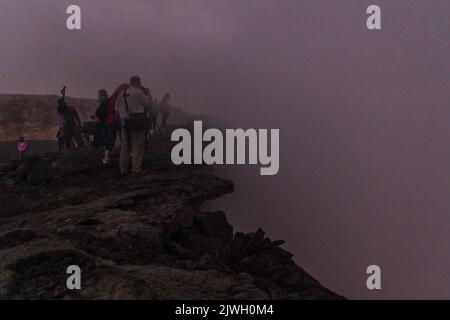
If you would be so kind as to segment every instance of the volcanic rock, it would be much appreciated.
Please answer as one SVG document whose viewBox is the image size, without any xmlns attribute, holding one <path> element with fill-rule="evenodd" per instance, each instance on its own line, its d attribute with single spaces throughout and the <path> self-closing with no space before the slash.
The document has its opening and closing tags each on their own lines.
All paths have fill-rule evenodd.
<svg viewBox="0 0 450 320">
<path fill-rule="evenodd" d="M 203 212 L 200 208 L 204 201 L 214 199 L 234 190 L 233 183 L 215 176 L 212 168 L 201 166 L 172 166 L 165 143 L 154 140 L 145 156 L 143 177 L 120 176 L 116 165 L 104 166 L 100 163 L 101 152 L 94 149 L 73 150 L 62 153 L 36 156 L 20 161 L 11 161 L 0 165 L 0 299 L 340 299 L 340 296 L 327 289 L 294 262 L 291 254 L 282 248 L 284 241 L 273 241 L 260 229 L 253 233 L 235 233 L 224 212 Z M 82 271 L 82 289 L 71 291 L 66 288 L 67 268 L 71 265 L 78 265 Z"/>
</svg>

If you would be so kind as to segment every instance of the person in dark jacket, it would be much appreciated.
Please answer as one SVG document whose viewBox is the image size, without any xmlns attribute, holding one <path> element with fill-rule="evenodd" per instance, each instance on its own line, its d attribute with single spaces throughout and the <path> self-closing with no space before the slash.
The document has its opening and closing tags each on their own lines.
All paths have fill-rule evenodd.
<svg viewBox="0 0 450 320">
<path fill-rule="evenodd" d="M 60 115 L 63 122 L 64 134 L 65 138 L 66 148 L 69 149 L 72 147 L 72 140 L 76 141 L 77 147 L 84 147 L 84 142 L 81 135 L 81 128 L 82 124 L 77 111 L 72 107 L 68 106 L 63 98 L 58 100 L 58 112 Z"/>
<path fill-rule="evenodd" d="M 107 90 L 102 89 L 98 91 L 100 105 L 96 113 L 97 118 L 100 120 L 104 127 L 105 137 L 105 146 L 106 148 L 102 163 L 106 165 L 110 164 L 111 160 L 111 154 L 115 146 L 118 132 L 121 128 L 121 121 L 119 116 L 115 108 L 115 105 L 119 96 L 123 91 L 129 87 L 128 85 L 121 85 L 113 94 L 110 99 L 106 91 Z"/>
<path fill-rule="evenodd" d="M 104 146 L 106 145 L 106 122 L 109 105 L 110 99 L 106 90 L 101 88 L 98 92 L 98 98 L 99 106 L 96 111 L 95 116 L 92 117 L 95 122 L 95 128 L 94 141 L 93 143 L 95 147 Z"/>
</svg>

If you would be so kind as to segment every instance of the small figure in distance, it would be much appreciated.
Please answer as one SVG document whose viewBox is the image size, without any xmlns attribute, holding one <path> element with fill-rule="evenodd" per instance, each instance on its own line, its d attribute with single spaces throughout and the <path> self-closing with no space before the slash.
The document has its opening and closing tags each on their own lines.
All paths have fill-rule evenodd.
<svg viewBox="0 0 450 320">
<path fill-rule="evenodd" d="M 157 119 L 159 113 L 161 113 L 162 117 L 161 125 L 160 128 L 163 129 L 167 129 L 167 121 L 170 115 L 170 109 L 169 111 L 170 103 L 169 105 L 170 96 L 171 98 L 170 93 L 166 93 L 157 107 L 155 113 L 155 119 Z"/>
<path fill-rule="evenodd" d="M 24 156 L 26 149 L 27 151 L 28 144 L 23 136 L 21 136 L 18 141 L 18 145 L 17 145 L 21 160 L 23 161 L 24 160 Z"/>
</svg>

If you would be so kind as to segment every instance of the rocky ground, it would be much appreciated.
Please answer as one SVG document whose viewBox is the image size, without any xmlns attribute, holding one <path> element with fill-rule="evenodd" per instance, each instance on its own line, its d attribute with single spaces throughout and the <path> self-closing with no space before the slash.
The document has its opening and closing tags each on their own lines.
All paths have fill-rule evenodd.
<svg viewBox="0 0 450 320">
<path fill-rule="evenodd" d="M 100 152 L 90 149 L 34 156 L 22 161 L 14 160 L 0 164 L 0 299 L 337 299 L 342 298 L 328 290 L 292 261 L 292 254 L 282 249 L 283 241 L 272 241 L 261 229 L 249 234 L 235 233 L 223 212 L 202 212 L 198 209 L 201 203 L 233 191 L 233 183 L 216 177 L 211 168 L 199 166 L 175 166 L 170 163 L 168 148 L 164 140 L 153 143 L 144 160 L 144 174 L 141 178 L 119 177 L 116 166 L 105 167 L 100 164 Z M 82 271 L 82 290 L 70 292 L 66 286 L 66 268 L 70 265 L 79 265 Z"/>
</svg>

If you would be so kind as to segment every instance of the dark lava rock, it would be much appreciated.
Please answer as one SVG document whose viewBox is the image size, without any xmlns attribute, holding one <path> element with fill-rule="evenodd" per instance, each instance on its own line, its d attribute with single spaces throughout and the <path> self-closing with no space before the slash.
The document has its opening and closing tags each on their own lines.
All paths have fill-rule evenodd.
<svg viewBox="0 0 450 320">
<path fill-rule="evenodd" d="M 270 240 L 261 229 L 249 234 L 234 233 L 223 212 L 201 212 L 198 208 L 201 203 L 234 191 L 233 183 L 215 176 L 211 168 L 199 166 L 173 166 L 164 143 L 152 142 L 152 149 L 145 155 L 144 172 L 142 178 L 120 177 L 116 166 L 101 166 L 101 153 L 93 149 L 85 149 L 33 157 L 23 162 L 14 161 L 0 165 L 0 299 L 340 299 L 341 297 L 327 289 L 293 262 L 291 254 L 280 247 L 285 242 Z M 66 287 L 68 265 L 78 265 L 82 271 L 82 290 L 70 292 Z"/>
</svg>

